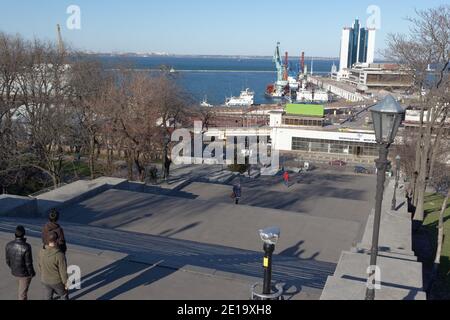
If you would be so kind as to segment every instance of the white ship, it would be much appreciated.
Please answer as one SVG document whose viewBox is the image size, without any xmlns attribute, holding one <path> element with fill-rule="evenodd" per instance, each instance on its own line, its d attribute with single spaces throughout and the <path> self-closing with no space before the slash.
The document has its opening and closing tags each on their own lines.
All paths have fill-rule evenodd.
<svg viewBox="0 0 450 320">
<path fill-rule="evenodd" d="M 226 99 L 225 105 L 229 107 L 248 106 L 250 106 L 254 104 L 254 92 L 252 92 L 247 88 L 246 90 L 242 91 L 239 97 L 233 97 Z"/>
<path fill-rule="evenodd" d="M 213 107 L 213 105 L 208 103 L 207 100 L 206 96 L 201 103 L 200 106 L 203 107 Z"/>
</svg>

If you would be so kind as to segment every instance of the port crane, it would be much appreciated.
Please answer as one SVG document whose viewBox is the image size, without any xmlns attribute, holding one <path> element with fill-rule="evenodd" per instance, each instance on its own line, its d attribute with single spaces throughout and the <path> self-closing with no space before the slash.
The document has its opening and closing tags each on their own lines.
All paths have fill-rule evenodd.
<svg viewBox="0 0 450 320">
<path fill-rule="evenodd" d="M 275 64 L 277 72 L 277 82 L 279 82 L 283 80 L 283 72 L 284 72 L 282 60 L 280 52 L 280 42 L 278 42 L 277 45 L 273 59 L 273 61 Z"/>
<path fill-rule="evenodd" d="M 286 98 L 286 94 L 289 92 L 288 71 L 288 55 L 286 52 L 286 63 L 283 63 L 281 54 L 280 53 L 280 42 L 277 42 L 277 44 L 273 58 L 273 62 L 275 63 L 277 74 L 277 79 L 275 83 L 267 85 L 266 93 L 266 97 L 274 99 L 282 99 Z"/>
<path fill-rule="evenodd" d="M 56 25 L 57 33 L 58 49 L 60 54 L 62 54 L 64 51 L 64 45 L 61 34 L 61 28 L 59 24 Z"/>
</svg>

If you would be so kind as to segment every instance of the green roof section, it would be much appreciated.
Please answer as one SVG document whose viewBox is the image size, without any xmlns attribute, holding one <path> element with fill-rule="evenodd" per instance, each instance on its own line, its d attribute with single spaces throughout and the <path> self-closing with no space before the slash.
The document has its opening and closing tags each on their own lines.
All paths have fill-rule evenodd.
<svg viewBox="0 0 450 320">
<path fill-rule="evenodd" d="M 287 104 L 285 110 L 287 114 L 296 115 L 298 115 L 310 117 L 324 117 L 325 111 L 324 112 L 324 107 L 323 105 L 311 104 Z"/>
</svg>

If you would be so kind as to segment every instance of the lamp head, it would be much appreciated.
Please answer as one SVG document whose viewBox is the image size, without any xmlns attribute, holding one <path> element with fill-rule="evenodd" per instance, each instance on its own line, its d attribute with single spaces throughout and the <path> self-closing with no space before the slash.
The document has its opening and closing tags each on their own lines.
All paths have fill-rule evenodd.
<svg viewBox="0 0 450 320">
<path fill-rule="evenodd" d="M 372 116 L 376 138 L 377 143 L 382 144 L 392 144 L 394 140 L 403 119 L 403 116 L 405 112 L 396 99 L 393 96 L 389 95 L 387 97 L 370 109 Z"/>
<path fill-rule="evenodd" d="M 276 245 L 278 240 L 280 236 L 280 228 L 278 227 L 271 227 L 265 229 L 259 230 L 259 234 L 261 239 L 264 243 L 272 245 Z"/>
</svg>

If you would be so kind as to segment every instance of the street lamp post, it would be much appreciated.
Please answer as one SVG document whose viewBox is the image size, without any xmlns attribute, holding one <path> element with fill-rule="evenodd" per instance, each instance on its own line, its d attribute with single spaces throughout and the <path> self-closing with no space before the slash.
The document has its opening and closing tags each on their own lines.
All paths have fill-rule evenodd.
<svg viewBox="0 0 450 320">
<path fill-rule="evenodd" d="M 168 145 L 170 142 L 170 137 L 167 133 L 164 137 L 164 153 L 163 166 L 162 171 L 163 169 L 163 177 L 167 182 L 168 176 L 168 172 L 167 168 L 168 164 Z"/>
<path fill-rule="evenodd" d="M 400 167 L 400 161 L 401 159 L 399 155 L 395 158 L 396 160 L 396 171 L 395 184 L 393 197 L 392 201 L 392 205 L 391 209 L 394 210 L 396 210 L 397 206 L 396 201 L 396 194 L 398 187 L 399 183 Z"/>
<path fill-rule="evenodd" d="M 379 147 L 379 159 L 376 160 L 377 174 L 377 182 L 375 202 L 375 211 L 370 261 L 370 270 L 369 279 L 366 294 L 366 300 L 375 300 L 375 287 L 369 281 L 374 281 L 377 268 L 377 262 L 381 214 L 385 180 L 386 178 L 386 170 L 388 163 L 389 146 L 393 143 L 403 118 L 404 110 L 396 100 L 389 94 L 384 100 L 370 109 L 372 115 L 376 140 Z"/>
</svg>

